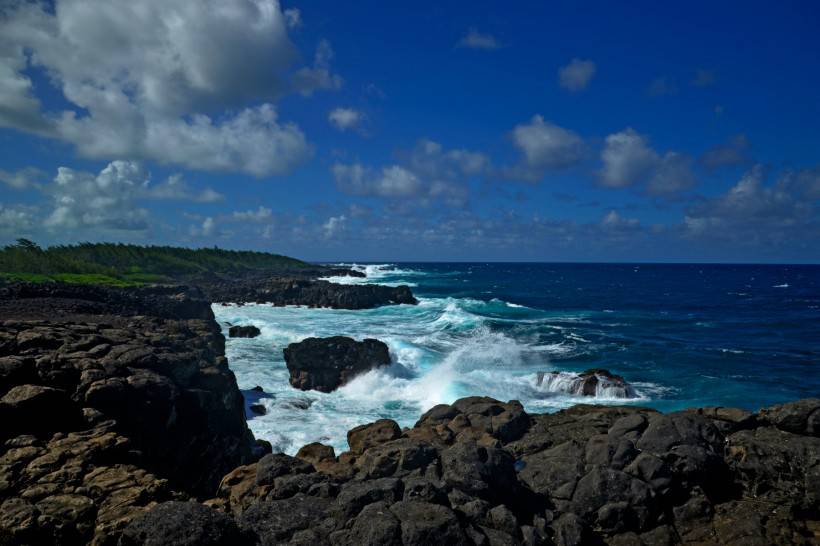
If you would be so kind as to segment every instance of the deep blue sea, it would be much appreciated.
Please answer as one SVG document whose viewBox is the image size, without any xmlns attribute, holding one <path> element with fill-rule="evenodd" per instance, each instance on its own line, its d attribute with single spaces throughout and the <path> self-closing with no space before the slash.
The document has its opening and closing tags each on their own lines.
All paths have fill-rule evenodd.
<svg viewBox="0 0 820 546">
<path fill-rule="evenodd" d="M 342 277 L 330 281 L 410 285 L 421 303 L 355 311 L 255 305 L 213 307 L 220 323 L 253 324 L 263 330 L 260 338 L 228 340 L 228 358 L 248 402 L 266 405 L 268 415 L 247 414 L 253 433 L 272 442 L 276 449 L 292 453 L 305 443 L 319 441 L 346 449 L 346 430 L 384 416 L 410 427 L 427 408 L 472 394 L 520 400 L 529 412 L 553 411 L 580 402 L 635 404 L 666 410 L 708 405 L 736 406 L 751 409 L 796 398 L 820 395 L 820 266 L 782 265 L 737 265 L 401 263 L 355 265 L 369 276 L 365 279 Z M 361 376 L 335 393 L 303 392 L 290 388 L 281 348 L 308 336 L 348 335 L 358 339 L 374 336 L 390 345 L 393 366 Z M 620 398 L 604 388 L 593 398 L 572 394 L 574 374 L 589 368 L 605 368 L 624 377 L 634 387 L 634 398 Z M 551 381 L 537 382 L 538 372 L 554 372 Z M 248 390 L 257 385 L 264 387 L 265 395 Z"/>
</svg>

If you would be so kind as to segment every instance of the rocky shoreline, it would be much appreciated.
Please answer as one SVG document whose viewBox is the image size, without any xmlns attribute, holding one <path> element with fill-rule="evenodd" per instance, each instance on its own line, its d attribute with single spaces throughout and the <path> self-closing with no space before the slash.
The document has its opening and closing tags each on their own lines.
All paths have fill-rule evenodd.
<svg viewBox="0 0 820 546">
<path fill-rule="evenodd" d="M 553 414 L 527 414 L 518 402 L 475 397 L 432 408 L 407 430 L 386 419 L 349 431 L 350 452 L 337 454 L 328 445 L 308 444 L 295 457 L 269 453 L 269 446 L 254 440 L 245 421 L 242 395 L 224 356 L 224 339 L 209 306 L 217 291 L 170 287 L 131 289 L 15 284 L 0 289 L 0 545 L 57 544 L 133 545 L 188 544 L 261 545 L 275 544 L 406 545 L 608 544 L 617 545 L 716 544 L 817 544 L 820 539 L 820 399 L 803 400 L 754 412 L 727 408 L 707 408 L 664 414 L 646 408 L 581 405 Z M 342 296 L 331 303 L 351 303 Z"/>
<path fill-rule="evenodd" d="M 391 287 L 371 284 L 343 285 L 321 280 L 301 278 L 276 278 L 246 279 L 235 281 L 215 281 L 203 282 L 198 285 L 209 300 L 218 303 L 249 303 L 272 304 L 277 306 L 296 305 L 354 310 L 371 308 L 383 305 L 400 304 L 414 305 L 418 303 L 408 286 Z"/>
</svg>

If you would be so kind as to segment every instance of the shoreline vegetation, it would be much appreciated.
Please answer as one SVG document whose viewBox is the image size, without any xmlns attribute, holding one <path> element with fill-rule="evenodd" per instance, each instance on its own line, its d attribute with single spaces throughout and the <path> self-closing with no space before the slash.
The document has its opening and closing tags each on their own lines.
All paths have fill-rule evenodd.
<svg viewBox="0 0 820 546">
<path fill-rule="evenodd" d="M 43 248 L 26 239 L 18 239 L 16 243 L 0 248 L 0 275 L 7 280 L 34 282 L 62 282 L 80 284 L 98 284 L 116 286 L 135 286 L 158 283 L 183 283 L 205 278 L 233 278 L 237 276 L 288 275 L 301 275 L 314 273 L 324 268 L 294 258 L 265 252 L 228 250 L 217 248 L 204 248 L 194 249 L 166 246 L 145 246 L 117 243 L 84 243 Z"/>
</svg>

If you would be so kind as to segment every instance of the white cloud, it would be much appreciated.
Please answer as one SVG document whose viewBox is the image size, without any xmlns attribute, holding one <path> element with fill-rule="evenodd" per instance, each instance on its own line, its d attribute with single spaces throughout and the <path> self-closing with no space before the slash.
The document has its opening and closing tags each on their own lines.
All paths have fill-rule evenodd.
<svg viewBox="0 0 820 546">
<path fill-rule="evenodd" d="M 72 142 L 82 155 L 93 158 L 144 158 L 197 169 L 242 171 L 259 176 L 284 173 L 311 155 L 310 150 L 298 126 L 279 122 L 271 102 L 294 89 L 306 94 L 317 88 L 336 88 L 341 80 L 329 71 L 328 63 L 332 54 L 327 43 L 320 44 L 315 66 L 292 74 L 288 71 L 298 56 L 287 35 L 285 18 L 276 0 L 208 0 L 200 2 L 166 2 L 162 0 L 141 0 L 117 5 L 104 0 L 59 0 L 53 10 L 36 3 L 16 3 L 6 11 L 0 25 L 0 125 Z M 31 66 L 43 69 L 72 109 L 61 112 L 45 112 L 25 71 Z M 245 107 L 250 101 L 260 101 L 258 105 Z"/>
<path fill-rule="evenodd" d="M 630 186 L 645 178 L 650 171 L 658 162 L 658 154 L 649 146 L 647 138 L 628 127 L 623 131 L 607 136 L 601 156 L 604 166 L 601 175 L 601 180 L 603 185 L 616 188 Z"/>
<path fill-rule="evenodd" d="M 489 160 L 482 154 L 464 149 L 445 150 L 441 144 L 428 139 L 420 139 L 412 150 L 396 154 L 400 163 L 386 166 L 379 169 L 365 166 L 360 163 L 347 164 L 337 163 L 331 169 L 340 190 L 353 195 L 374 196 L 395 199 L 414 197 L 418 199 L 415 203 L 421 205 L 428 205 L 437 202 L 443 202 L 451 206 L 462 206 L 466 201 L 468 192 L 465 183 L 468 178 L 482 174 L 489 168 Z"/>
<path fill-rule="evenodd" d="M 65 167 L 60 167 L 52 185 L 47 190 L 53 197 L 55 207 L 43 223 L 49 230 L 75 230 L 89 228 L 98 228 L 120 231 L 145 231 L 148 227 L 148 211 L 135 206 L 134 202 L 137 196 L 148 180 L 148 174 L 139 162 L 127 161 L 114 161 L 102 170 L 99 175 L 78 171 Z"/>
<path fill-rule="evenodd" d="M 169 200 L 182 200 L 203 203 L 213 203 L 223 201 L 225 196 L 210 188 L 206 188 L 200 191 L 194 191 L 188 185 L 181 174 L 176 174 L 169 177 L 160 184 L 152 185 L 144 184 L 145 190 L 142 195 L 151 198 Z"/>
<path fill-rule="evenodd" d="M 323 39 L 319 44 L 316 51 L 314 59 L 314 65 L 311 67 L 305 67 L 299 70 L 294 74 L 293 81 L 294 90 L 305 96 L 311 96 L 314 91 L 325 89 L 330 90 L 339 89 L 343 83 L 343 79 L 337 74 L 332 73 L 330 69 L 330 62 L 334 56 L 334 52 L 329 42 Z"/>
<path fill-rule="evenodd" d="M 206 217 L 202 224 L 201 229 L 201 234 L 204 236 L 209 236 L 213 234 L 216 226 L 216 223 L 212 217 Z"/>
<path fill-rule="evenodd" d="M 535 181 L 543 177 L 546 171 L 567 168 L 577 163 L 584 157 L 585 147 L 583 140 L 576 133 L 544 120 L 540 115 L 536 115 L 527 123 L 517 125 L 512 132 L 513 143 L 523 153 L 522 164 L 505 170 L 506 177 Z"/>
<path fill-rule="evenodd" d="M 257 210 L 237 211 L 233 212 L 232 218 L 238 221 L 263 222 L 273 219 L 272 209 L 260 205 Z"/>
<path fill-rule="evenodd" d="M 331 238 L 337 235 L 345 229 L 347 221 L 346 215 L 330 217 L 322 226 L 325 238 Z"/>
<path fill-rule="evenodd" d="M 9 207 L 0 203 L 0 233 L 16 236 L 22 235 L 27 233 L 35 226 L 34 212 L 34 208 L 17 205 Z"/>
<path fill-rule="evenodd" d="M 454 180 L 460 177 L 478 175 L 487 169 L 489 165 L 489 159 L 483 154 L 464 149 L 454 149 L 445 151 L 441 144 L 426 138 L 420 139 L 410 154 L 401 154 L 407 158 L 408 167 L 412 169 L 417 175 L 431 179 Z"/>
<path fill-rule="evenodd" d="M 338 107 L 331 111 L 328 116 L 328 121 L 339 130 L 343 131 L 354 128 L 360 124 L 364 117 L 362 113 L 352 108 L 346 108 Z"/>
<path fill-rule="evenodd" d="M 693 187 L 696 181 L 691 169 L 691 159 L 686 155 L 672 151 L 666 153 L 662 156 L 651 147 L 647 138 L 630 127 L 620 132 L 607 136 L 601 155 L 603 166 L 599 178 L 601 185 L 612 188 L 621 188 L 637 185 L 644 185 L 647 192 L 654 195 L 670 197 Z"/>
<path fill-rule="evenodd" d="M 799 241 L 816 242 L 820 229 L 817 203 L 820 193 L 812 193 L 811 175 L 806 176 L 810 171 L 784 173 L 775 184 L 768 186 L 764 184 L 766 176 L 762 165 L 755 165 L 726 193 L 696 204 L 688 209 L 683 223 L 689 236 L 732 240 L 744 245 L 752 244 L 761 245 L 795 244 Z"/>
<path fill-rule="evenodd" d="M 587 88 L 596 71 L 596 65 L 593 61 L 573 58 L 569 64 L 560 68 L 558 73 L 560 86 L 573 92 L 583 90 Z"/>
<path fill-rule="evenodd" d="M 647 192 L 653 195 L 667 196 L 678 194 L 695 186 L 696 182 L 691 166 L 692 162 L 688 156 L 677 152 L 667 152 L 657 163 L 654 170 L 647 184 Z"/>
<path fill-rule="evenodd" d="M 738 134 L 730 139 L 726 142 L 715 146 L 706 151 L 702 156 L 701 161 L 704 166 L 711 169 L 742 164 L 748 160 L 749 141 L 744 134 Z"/>
<path fill-rule="evenodd" d="M 501 46 L 500 42 L 492 35 L 479 32 L 476 28 L 470 28 L 467 33 L 458 42 L 457 47 L 475 49 L 492 50 L 500 48 Z"/>
<path fill-rule="evenodd" d="M 294 29 L 298 28 L 302 26 L 301 11 L 297 8 L 284 9 L 283 14 L 288 28 Z"/>
<path fill-rule="evenodd" d="M 0 168 L 0 181 L 15 189 L 24 189 L 35 186 L 38 186 L 45 176 L 44 171 L 33 167 L 27 167 L 13 172 L 5 171 Z"/>
<path fill-rule="evenodd" d="M 640 223 L 639 220 L 632 218 L 624 218 L 616 210 L 611 210 L 601 220 L 600 225 L 605 228 L 610 230 L 627 229 L 639 227 Z"/>
<path fill-rule="evenodd" d="M 378 171 L 373 170 L 358 163 L 347 165 L 338 163 L 332 166 L 332 171 L 339 187 L 343 191 L 355 195 L 369 195 L 383 197 L 406 197 L 415 195 L 422 189 L 423 183 L 415 174 L 401 166 L 395 165 L 385 167 Z"/>
<path fill-rule="evenodd" d="M 60 166 L 51 184 L 38 184 L 37 188 L 52 200 L 52 207 L 41 221 L 41 226 L 51 233 L 64 234 L 70 232 L 98 234 L 113 231 L 120 233 L 129 232 L 147 232 L 153 223 L 148 210 L 139 205 L 144 200 L 178 200 L 202 203 L 211 203 L 223 200 L 224 196 L 210 188 L 199 190 L 191 188 L 180 174 L 173 175 L 157 184 L 152 184 L 150 173 L 140 161 L 115 160 L 111 162 L 97 174 Z"/>
</svg>

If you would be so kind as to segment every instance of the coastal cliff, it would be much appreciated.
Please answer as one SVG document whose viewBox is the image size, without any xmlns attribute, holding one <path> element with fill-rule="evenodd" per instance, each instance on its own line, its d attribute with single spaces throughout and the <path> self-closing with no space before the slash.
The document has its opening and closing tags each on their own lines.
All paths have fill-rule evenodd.
<svg viewBox="0 0 820 546">
<path fill-rule="evenodd" d="M 211 496 L 225 472 L 254 460 L 264 452 L 255 443 L 245 421 L 242 396 L 224 355 L 224 339 L 207 302 L 196 290 L 176 288 L 121 289 L 57 284 L 15 285 L 0 288 L 0 393 L 0 499 L 0 544 L 59 544 L 115 544 L 118 533 L 130 519 L 158 501 Z"/>
<path fill-rule="evenodd" d="M 43 285 L 12 284 L 0 288 L 0 487 L 0 545 L 49 544 L 145 545 L 152 544 L 312 544 L 370 545 L 645 544 L 817 544 L 820 533 L 820 399 L 808 399 L 752 412 L 727 408 L 704 408 L 667 414 L 640 407 L 579 405 L 554 414 L 528 414 L 518 402 L 472 397 L 429 409 L 411 429 L 385 419 L 349 431 L 350 451 L 336 454 L 332 447 L 309 443 L 295 457 L 268 453 L 263 442 L 255 442 L 246 425 L 241 394 L 224 356 L 224 339 L 212 315 L 209 300 L 196 289 L 173 287 L 122 289 L 53 284 Z"/>
</svg>

